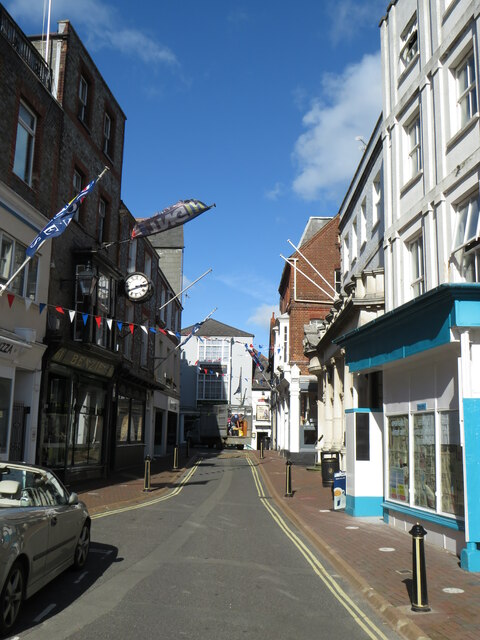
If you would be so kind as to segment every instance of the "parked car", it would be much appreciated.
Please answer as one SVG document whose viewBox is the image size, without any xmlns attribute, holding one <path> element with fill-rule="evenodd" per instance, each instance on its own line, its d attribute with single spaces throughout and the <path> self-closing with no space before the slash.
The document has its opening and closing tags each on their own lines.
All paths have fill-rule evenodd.
<svg viewBox="0 0 480 640">
<path fill-rule="evenodd" d="M 21 463 L 0 462 L 0 634 L 11 630 L 17 619 L 24 599 L 28 598 L 70 566 L 80 569 L 86 564 L 90 543 L 90 517 L 86 507 L 78 498 L 77 494 L 69 492 L 52 472 L 46 469 Z"/>
</svg>

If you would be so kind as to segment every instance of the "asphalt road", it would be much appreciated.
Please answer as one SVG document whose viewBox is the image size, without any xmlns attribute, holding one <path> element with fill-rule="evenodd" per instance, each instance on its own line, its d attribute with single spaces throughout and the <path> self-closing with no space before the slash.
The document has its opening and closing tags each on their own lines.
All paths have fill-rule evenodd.
<svg viewBox="0 0 480 640">
<path fill-rule="evenodd" d="M 365 603 L 361 602 L 281 513 L 267 494 L 256 468 L 242 453 L 226 453 L 205 458 L 190 471 L 183 485 L 168 495 L 153 499 L 150 505 L 125 510 L 93 519 L 91 554 L 85 570 L 79 573 L 68 571 L 27 602 L 15 638 L 49 640 L 184 638 L 193 640 L 284 639 L 309 640 L 314 638 L 392 640 L 398 637 L 374 615 Z"/>
</svg>

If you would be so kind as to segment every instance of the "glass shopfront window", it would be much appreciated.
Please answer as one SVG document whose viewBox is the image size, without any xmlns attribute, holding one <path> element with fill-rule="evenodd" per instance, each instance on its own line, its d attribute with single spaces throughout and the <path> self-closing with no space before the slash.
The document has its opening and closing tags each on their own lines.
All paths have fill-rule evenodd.
<svg viewBox="0 0 480 640">
<path fill-rule="evenodd" d="M 462 450 L 460 442 L 460 431 L 458 411 L 440 412 L 440 444 L 441 474 L 441 487 L 442 495 L 441 508 L 443 512 L 456 515 L 464 515 L 463 461 Z"/>
<path fill-rule="evenodd" d="M 143 442 L 144 434 L 144 426 L 145 402 L 122 396 L 119 396 L 117 406 L 117 426 L 116 430 L 117 436 L 117 442 L 120 444 L 126 444 L 133 443 L 137 444 Z"/>
<path fill-rule="evenodd" d="M 389 470 L 389 498 L 405 502 L 409 502 L 409 476 L 408 472 L 409 454 L 409 438 L 408 415 L 388 417 Z"/>
<path fill-rule="evenodd" d="M 11 380 L 6 378 L 0 378 L 0 454 L 5 454 L 7 446 L 8 432 L 10 410 Z"/>
<path fill-rule="evenodd" d="M 463 456 L 460 441 L 459 411 L 440 411 L 388 417 L 389 498 L 412 506 L 435 511 L 439 513 L 458 516 L 464 516 Z M 409 443 L 411 444 L 413 468 L 410 470 Z M 409 481 L 413 482 L 409 493 Z"/>
<path fill-rule="evenodd" d="M 414 505 L 431 509 L 436 509 L 436 480 L 435 449 L 435 436 L 434 413 L 426 413 L 413 415 L 413 443 L 414 465 Z"/>
<path fill-rule="evenodd" d="M 47 409 L 42 427 L 40 455 L 40 464 L 53 468 L 94 465 L 100 465 L 102 460 L 106 390 L 101 384 L 94 384 L 86 382 L 78 382 L 68 377 L 57 375 L 50 375 L 48 385 L 48 400 Z"/>
</svg>

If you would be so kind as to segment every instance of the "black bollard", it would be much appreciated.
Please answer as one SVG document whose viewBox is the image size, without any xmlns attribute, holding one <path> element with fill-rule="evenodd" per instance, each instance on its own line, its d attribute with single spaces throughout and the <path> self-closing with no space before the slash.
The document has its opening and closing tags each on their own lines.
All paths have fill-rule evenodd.
<svg viewBox="0 0 480 640">
<path fill-rule="evenodd" d="M 292 484 L 291 469 L 292 463 L 289 459 L 286 462 L 286 490 L 285 497 L 293 497 Z"/>
<path fill-rule="evenodd" d="M 264 459 L 264 454 L 263 439 L 261 439 L 260 444 L 260 458 L 263 459 Z"/>
<path fill-rule="evenodd" d="M 179 459 L 178 461 L 179 454 L 178 450 L 178 446 L 177 444 L 174 448 L 174 454 L 173 465 L 173 469 L 176 470 L 178 469 Z"/>
<path fill-rule="evenodd" d="M 424 545 L 424 536 L 428 533 L 418 522 L 409 532 L 412 537 L 413 576 L 412 601 L 412 611 L 422 611 L 426 612 L 431 610 L 428 604 L 426 569 Z"/>
<path fill-rule="evenodd" d="M 151 464 L 151 458 L 148 454 L 145 458 L 145 466 L 144 483 L 144 487 L 143 491 L 146 492 L 150 491 L 150 486 Z"/>
</svg>

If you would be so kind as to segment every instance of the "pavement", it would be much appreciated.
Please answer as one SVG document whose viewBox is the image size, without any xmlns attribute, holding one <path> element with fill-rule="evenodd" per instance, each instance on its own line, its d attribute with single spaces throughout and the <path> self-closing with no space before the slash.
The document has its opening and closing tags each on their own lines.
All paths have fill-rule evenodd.
<svg viewBox="0 0 480 640">
<path fill-rule="evenodd" d="M 381 518 L 355 518 L 342 511 L 333 511 L 332 488 L 322 486 L 322 473 L 305 466 L 291 465 L 291 497 L 286 497 L 286 460 L 278 452 L 266 450 L 262 459 L 258 450 L 247 453 L 255 459 L 269 492 L 277 505 L 314 545 L 331 565 L 365 598 L 376 612 L 383 617 L 400 636 L 409 640 L 477 640 L 480 636 L 480 573 L 470 573 L 460 569 L 458 556 L 428 544 L 428 533 L 425 539 L 425 553 L 429 611 L 412 611 L 410 598 L 412 579 L 412 539 L 410 535 L 386 525 Z M 145 491 L 144 469 L 124 471 L 104 480 L 92 480 L 81 485 L 68 487 L 77 492 L 93 516 L 153 499 L 175 488 L 184 474 L 202 454 L 201 450 L 191 449 L 189 458 L 180 456 L 177 470 L 172 469 L 173 458 L 165 457 L 151 461 L 150 491 Z"/>
</svg>

